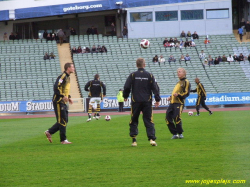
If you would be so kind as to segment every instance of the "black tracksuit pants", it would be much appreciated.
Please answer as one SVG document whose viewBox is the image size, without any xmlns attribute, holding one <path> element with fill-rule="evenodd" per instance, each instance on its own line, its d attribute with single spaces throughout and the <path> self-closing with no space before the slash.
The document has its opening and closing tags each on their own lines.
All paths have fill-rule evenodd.
<svg viewBox="0 0 250 187">
<path fill-rule="evenodd" d="M 123 108 L 124 102 L 119 102 L 119 109 L 118 110 L 119 112 L 123 112 Z"/>
<path fill-rule="evenodd" d="M 147 134 L 148 140 L 153 139 L 151 140 L 155 140 L 156 139 L 155 134 L 155 130 L 153 121 L 152 110 L 152 103 L 151 101 L 149 102 L 132 102 L 131 107 L 131 120 L 129 124 L 130 128 L 130 135 L 133 139 L 134 138 L 138 135 L 138 126 L 139 122 L 138 120 L 141 110 L 143 114 L 143 119 Z"/>
<path fill-rule="evenodd" d="M 54 111 L 56 115 L 57 122 L 49 129 L 49 133 L 52 134 L 56 133 L 59 129 L 60 133 L 60 140 L 61 142 L 65 140 L 66 140 L 66 126 L 68 122 L 68 109 L 67 105 L 61 102 L 57 103 L 58 102 L 53 102 L 54 110 Z"/>
<path fill-rule="evenodd" d="M 174 104 L 170 104 L 166 112 L 166 117 L 167 125 L 169 129 L 169 130 L 173 135 L 182 134 L 183 130 L 182 126 L 181 115 L 183 109 L 183 105 L 178 103 L 172 103 Z"/>
<path fill-rule="evenodd" d="M 200 106 L 200 105 L 208 111 L 210 112 L 209 108 L 207 107 L 205 103 L 206 97 L 202 96 L 198 96 L 196 103 L 196 108 L 197 114 L 199 114 Z"/>
</svg>

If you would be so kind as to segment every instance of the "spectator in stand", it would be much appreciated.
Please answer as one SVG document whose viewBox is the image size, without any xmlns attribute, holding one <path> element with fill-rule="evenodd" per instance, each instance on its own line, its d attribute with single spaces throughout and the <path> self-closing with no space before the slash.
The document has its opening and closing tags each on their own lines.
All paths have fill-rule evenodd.
<svg viewBox="0 0 250 187">
<path fill-rule="evenodd" d="M 50 55 L 50 59 L 55 59 L 56 56 L 52 53 L 54 52 L 51 52 Z"/>
<path fill-rule="evenodd" d="M 70 30 L 71 35 L 76 35 L 76 30 L 73 28 L 71 28 L 71 32 Z"/>
<path fill-rule="evenodd" d="M 185 61 L 185 59 L 184 55 L 181 55 L 180 60 L 179 58 L 179 62 Z"/>
<path fill-rule="evenodd" d="M 238 57 L 235 53 L 233 57 L 233 58 L 235 62 L 239 61 Z"/>
<path fill-rule="evenodd" d="M 238 30 L 239 38 L 240 36 L 240 40 L 242 43 L 243 30 L 243 28 L 241 26 Z"/>
<path fill-rule="evenodd" d="M 208 65 L 208 61 L 209 60 L 205 59 L 203 65 Z"/>
<path fill-rule="evenodd" d="M 52 37 L 52 33 L 48 33 L 47 35 L 46 42 L 50 41 Z"/>
<path fill-rule="evenodd" d="M 106 53 L 107 53 L 107 49 L 103 44 L 102 49 L 102 51 Z"/>
<path fill-rule="evenodd" d="M 185 48 L 190 46 L 190 42 L 188 40 L 187 38 L 184 44 L 184 46 Z"/>
<path fill-rule="evenodd" d="M 250 55 L 249 53 L 248 58 L 249 64 L 250 62 Z"/>
<path fill-rule="evenodd" d="M 164 47 L 168 48 L 166 47 L 171 47 L 171 45 L 168 41 L 164 44 Z"/>
<path fill-rule="evenodd" d="M 209 41 L 207 37 L 204 41 L 204 44 L 210 44 L 210 39 Z"/>
<path fill-rule="evenodd" d="M 93 45 L 91 51 L 93 53 L 97 53 L 97 49 L 95 45 Z"/>
<path fill-rule="evenodd" d="M 190 31 L 188 31 L 187 36 L 187 37 L 191 37 L 192 35 Z"/>
<path fill-rule="evenodd" d="M 153 56 L 152 62 L 154 63 L 158 63 L 158 56 L 156 54 L 154 58 Z"/>
<path fill-rule="evenodd" d="M 227 58 L 227 62 L 232 63 L 230 62 L 234 62 L 234 59 L 231 55 L 230 53 L 229 56 Z"/>
<path fill-rule="evenodd" d="M 196 45 L 193 39 L 191 42 L 190 40 L 190 47 L 195 47 Z"/>
<path fill-rule="evenodd" d="M 73 54 L 77 54 L 77 50 L 75 46 L 74 46 L 71 51 L 72 53 Z"/>
<path fill-rule="evenodd" d="M 60 47 L 63 43 L 64 37 L 65 35 L 62 29 L 59 29 L 57 33 L 57 35 L 59 38 Z"/>
<path fill-rule="evenodd" d="M 246 23 L 244 18 L 242 18 L 242 21 L 241 19 L 240 25 L 242 28 L 243 30 L 245 27 Z"/>
<path fill-rule="evenodd" d="M 192 60 L 191 59 L 189 55 L 187 53 L 185 57 L 185 62 L 188 61 Z"/>
<path fill-rule="evenodd" d="M 68 38 L 67 37 L 66 32 L 64 30 L 63 43 L 67 43 Z"/>
<path fill-rule="evenodd" d="M 186 38 L 186 35 L 184 31 L 182 31 L 180 35 L 181 38 L 184 38 L 182 37 Z"/>
<path fill-rule="evenodd" d="M 164 44 L 168 42 L 168 39 L 166 37 L 164 41 L 163 42 L 164 47 L 166 45 Z"/>
<path fill-rule="evenodd" d="M 177 38 L 174 38 L 174 41 L 172 41 L 176 44 L 177 43 L 179 43 L 179 42 Z"/>
<path fill-rule="evenodd" d="M 44 56 L 44 60 L 50 59 L 50 57 L 47 52 L 46 52 Z"/>
<path fill-rule="evenodd" d="M 175 43 L 174 42 L 173 38 L 169 38 L 171 39 L 167 42 L 171 43 Z"/>
<path fill-rule="evenodd" d="M 100 45 L 97 46 L 97 51 L 98 53 L 103 51 L 102 50 L 102 49 Z"/>
<path fill-rule="evenodd" d="M 192 34 L 193 39 L 199 39 L 199 37 L 196 31 L 195 30 L 194 34 Z"/>
<path fill-rule="evenodd" d="M 52 33 L 49 33 L 49 37 L 47 37 L 47 41 L 48 40 L 52 41 L 55 40 L 55 36 L 56 37 L 54 33 L 50 32 Z"/>
<path fill-rule="evenodd" d="M 214 65 L 220 64 L 219 63 L 218 57 L 217 56 L 214 61 Z"/>
<path fill-rule="evenodd" d="M 116 34 L 116 28 L 114 23 L 112 21 L 111 26 L 111 36 L 115 36 Z"/>
<path fill-rule="evenodd" d="M 250 39 L 250 23 L 248 20 L 245 27 L 246 31 L 246 40 Z"/>
<path fill-rule="evenodd" d="M 86 53 L 90 53 L 90 48 L 88 47 L 86 47 Z"/>
<path fill-rule="evenodd" d="M 208 57 L 208 65 L 213 65 L 214 63 L 214 61 L 212 57 L 211 56 L 210 54 Z"/>
<path fill-rule="evenodd" d="M 92 27 L 87 29 L 87 34 L 90 35 L 91 34 L 92 35 L 97 34 L 97 30 L 93 25 Z"/>
<path fill-rule="evenodd" d="M 9 40 L 8 37 L 7 33 L 5 32 L 3 36 L 3 40 L 5 41 Z"/>
<path fill-rule="evenodd" d="M 225 53 L 222 58 L 222 62 L 227 62 L 227 56 L 226 58 Z"/>
<path fill-rule="evenodd" d="M 170 55 L 169 59 L 168 60 L 169 63 L 174 62 L 176 62 L 176 60 L 173 55 Z"/>
<path fill-rule="evenodd" d="M 239 60 L 240 61 L 244 61 L 244 56 L 241 52 L 238 58 Z"/>
<path fill-rule="evenodd" d="M 182 50 L 183 46 L 184 48 L 184 43 L 186 42 L 182 41 L 181 41 L 179 45 L 180 50 Z"/>
<path fill-rule="evenodd" d="M 15 34 L 15 39 L 18 40 L 20 39 L 20 37 L 18 33 Z"/>
<path fill-rule="evenodd" d="M 12 31 L 9 37 L 9 40 L 15 40 L 15 36 L 13 32 Z"/>
<path fill-rule="evenodd" d="M 83 47 L 82 49 L 82 53 L 86 53 L 86 47 Z"/>
<path fill-rule="evenodd" d="M 123 28 L 122 35 L 123 33 L 123 38 L 128 38 L 128 30 L 126 26 L 124 26 Z"/>
<path fill-rule="evenodd" d="M 161 63 L 164 63 L 165 66 L 165 57 L 164 59 L 163 55 L 159 55 L 161 56 L 158 58 L 159 67 Z"/>
<path fill-rule="evenodd" d="M 199 57 L 202 61 L 203 60 L 206 58 L 206 55 L 203 50 L 202 50 L 200 54 L 199 53 Z"/>
<path fill-rule="evenodd" d="M 47 39 L 48 33 L 46 29 L 43 34 L 43 38 L 46 39 Z"/>
<path fill-rule="evenodd" d="M 218 59 L 219 63 L 223 61 L 222 60 L 221 56 L 218 56 Z"/>
<path fill-rule="evenodd" d="M 180 48 L 180 44 L 181 43 L 177 42 L 175 44 L 175 52 L 177 48 Z"/>
<path fill-rule="evenodd" d="M 78 46 L 77 53 L 82 53 L 82 49 L 81 46 Z"/>
</svg>

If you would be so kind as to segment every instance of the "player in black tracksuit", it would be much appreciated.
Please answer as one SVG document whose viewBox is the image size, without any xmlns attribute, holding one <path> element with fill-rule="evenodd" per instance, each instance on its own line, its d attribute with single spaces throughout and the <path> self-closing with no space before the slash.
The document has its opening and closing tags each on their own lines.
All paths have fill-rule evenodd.
<svg viewBox="0 0 250 187">
<path fill-rule="evenodd" d="M 85 91 L 88 91 L 89 93 L 88 95 L 90 98 L 88 113 L 89 120 L 88 118 L 87 122 L 91 121 L 92 108 L 95 103 L 97 104 L 96 112 L 94 116 L 94 118 L 98 120 L 100 116 L 99 114 L 100 110 L 100 103 L 104 96 L 105 98 L 106 94 L 106 86 L 101 80 L 100 82 L 100 77 L 97 73 L 94 77 L 94 80 L 88 81 L 86 85 L 85 86 Z M 103 94 L 102 92 L 103 90 Z"/>
<path fill-rule="evenodd" d="M 155 136 L 155 130 L 153 121 L 152 110 L 152 91 L 156 101 L 155 106 L 158 107 L 161 99 L 159 92 L 159 88 L 157 84 L 153 75 L 144 69 L 145 65 L 145 60 L 142 58 L 138 58 L 136 63 L 138 70 L 134 72 L 129 75 L 124 86 L 123 97 L 126 102 L 129 95 L 131 91 L 131 119 L 129 124 L 130 126 L 130 137 L 132 137 L 132 146 L 137 146 L 136 139 L 137 134 L 138 136 L 138 120 L 141 110 L 143 114 L 143 120 L 146 128 L 148 139 L 151 145 L 155 146 L 157 145 L 155 141 L 156 137 Z"/>
<path fill-rule="evenodd" d="M 195 81 L 197 85 L 197 88 L 193 90 L 190 91 L 193 92 L 197 92 L 198 96 L 196 103 L 196 109 L 197 113 L 196 116 L 199 116 L 200 114 L 199 109 L 200 111 L 200 105 L 204 108 L 209 112 L 209 115 L 213 114 L 212 113 L 206 105 L 205 103 L 206 97 L 206 92 L 202 83 L 200 83 L 199 78 L 196 78 Z"/>
<path fill-rule="evenodd" d="M 60 140 L 62 144 L 72 144 L 66 138 L 66 128 L 68 121 L 68 110 L 67 103 L 73 104 L 71 97 L 69 94 L 70 84 L 70 74 L 74 72 L 74 65 L 71 63 L 66 63 L 64 67 L 65 71 L 59 76 L 58 77 L 54 85 L 54 91 L 53 100 L 52 98 L 55 113 L 57 120 L 57 121 L 51 128 L 46 131 L 45 132 L 45 136 L 46 135 L 51 144 L 52 142 L 51 136 L 58 131 L 60 131 Z"/>
</svg>

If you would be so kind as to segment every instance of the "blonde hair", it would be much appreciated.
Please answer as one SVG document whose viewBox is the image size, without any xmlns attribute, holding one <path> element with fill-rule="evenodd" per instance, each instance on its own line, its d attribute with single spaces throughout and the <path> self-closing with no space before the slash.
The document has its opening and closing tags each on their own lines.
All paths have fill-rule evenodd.
<svg viewBox="0 0 250 187">
<path fill-rule="evenodd" d="M 180 70 L 184 72 L 184 73 L 186 77 L 186 70 L 183 68 L 179 68 L 178 67 L 177 72 Z"/>
<path fill-rule="evenodd" d="M 136 60 L 136 64 L 138 68 L 143 68 L 145 63 L 145 59 L 141 58 L 139 58 Z"/>
</svg>

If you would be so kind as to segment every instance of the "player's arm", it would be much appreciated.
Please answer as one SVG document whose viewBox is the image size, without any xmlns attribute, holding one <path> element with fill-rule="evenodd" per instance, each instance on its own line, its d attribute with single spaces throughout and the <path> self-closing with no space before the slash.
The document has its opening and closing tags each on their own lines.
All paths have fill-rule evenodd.
<svg viewBox="0 0 250 187">
<path fill-rule="evenodd" d="M 132 79 L 134 75 L 132 72 L 128 77 L 125 83 L 123 93 L 124 100 L 127 101 L 127 97 L 128 98 L 131 91 L 132 81 Z"/>
<path fill-rule="evenodd" d="M 103 97 L 107 96 L 106 95 L 106 86 L 102 81 L 101 84 L 103 92 Z"/>
<path fill-rule="evenodd" d="M 91 81 L 89 81 L 85 86 L 84 90 L 87 91 L 89 91 L 89 89 Z"/>
<path fill-rule="evenodd" d="M 153 92 L 156 102 L 160 102 L 161 99 L 160 94 L 160 89 L 156 81 L 155 80 L 154 76 L 151 74 L 151 78 L 152 82 L 151 85 L 151 89 Z"/>
<path fill-rule="evenodd" d="M 190 92 L 197 92 L 197 88 L 193 90 L 190 90 Z"/>
</svg>

